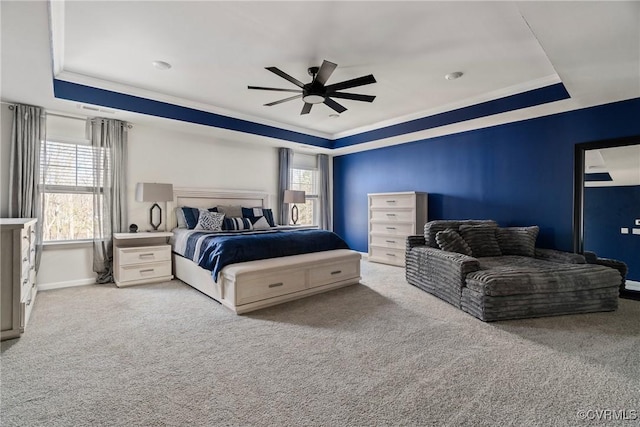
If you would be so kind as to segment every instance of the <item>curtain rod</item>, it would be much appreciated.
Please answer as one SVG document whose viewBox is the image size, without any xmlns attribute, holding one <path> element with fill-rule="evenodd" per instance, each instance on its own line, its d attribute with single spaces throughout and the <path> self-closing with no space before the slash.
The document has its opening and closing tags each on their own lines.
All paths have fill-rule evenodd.
<svg viewBox="0 0 640 427">
<path fill-rule="evenodd" d="M 66 115 L 55 113 L 47 112 L 46 115 L 49 115 L 57 117 L 72 119 L 84 121 L 88 120 L 86 119 L 88 118 L 84 118 Z M 9 104 L 8 108 L 11 110 L 15 110 L 15 106 L 13 104 Z M 129 129 L 134 128 L 131 124 L 124 122 L 126 126 Z M 92 120 L 96 119 L 95 117 L 90 119 Z"/>
</svg>

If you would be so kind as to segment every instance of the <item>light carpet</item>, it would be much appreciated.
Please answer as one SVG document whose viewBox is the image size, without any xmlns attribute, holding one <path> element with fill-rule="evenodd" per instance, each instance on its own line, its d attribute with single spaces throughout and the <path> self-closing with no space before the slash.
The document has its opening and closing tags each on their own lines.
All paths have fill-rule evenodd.
<svg viewBox="0 0 640 427">
<path fill-rule="evenodd" d="M 3 426 L 361 426 L 390 425 L 417 426 L 637 425 L 640 411 L 640 302 L 622 299 L 616 312 L 485 323 L 406 283 L 403 269 L 364 261 L 361 284 L 239 316 L 179 281 L 119 289 L 112 285 L 75 287 L 39 293 L 28 329 L 20 339 L 2 342 L 1 368 L 1 422 Z M 595 411 L 613 410 L 628 420 L 609 421 Z"/>
</svg>

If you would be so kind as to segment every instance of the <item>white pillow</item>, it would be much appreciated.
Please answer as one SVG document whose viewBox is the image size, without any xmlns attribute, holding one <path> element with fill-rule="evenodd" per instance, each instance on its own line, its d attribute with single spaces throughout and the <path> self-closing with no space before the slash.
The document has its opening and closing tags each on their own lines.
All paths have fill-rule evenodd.
<svg viewBox="0 0 640 427">
<path fill-rule="evenodd" d="M 262 216 L 257 218 L 256 222 L 253 223 L 253 229 L 259 230 L 262 229 L 270 229 L 271 227 L 267 220 L 264 216 Z"/>
<path fill-rule="evenodd" d="M 200 209 L 198 222 L 194 230 L 221 231 L 225 215 L 221 213 L 215 212 L 210 212 L 205 209 Z"/>
<path fill-rule="evenodd" d="M 184 229 L 188 228 L 186 223 L 186 219 L 185 218 L 184 213 L 181 207 L 177 207 L 176 209 L 175 207 L 175 213 L 177 221 L 177 224 L 178 228 Z"/>
</svg>

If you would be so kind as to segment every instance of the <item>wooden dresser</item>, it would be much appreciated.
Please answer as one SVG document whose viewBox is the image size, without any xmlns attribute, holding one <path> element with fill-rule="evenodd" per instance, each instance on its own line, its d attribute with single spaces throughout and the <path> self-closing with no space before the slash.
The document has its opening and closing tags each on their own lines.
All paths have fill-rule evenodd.
<svg viewBox="0 0 640 427">
<path fill-rule="evenodd" d="M 37 219 L 24 219 L 20 218 L 8 219 L 2 218 L 0 222 L 0 243 L 1 255 L 0 260 L 1 264 L 0 275 L 0 294 L 1 340 L 16 338 L 24 331 L 29 319 L 35 300 L 37 289 L 35 282 L 36 271 L 35 266 L 36 225 Z"/>
<path fill-rule="evenodd" d="M 427 194 L 418 192 L 398 192 L 396 193 L 378 193 L 368 194 L 368 256 L 370 261 L 378 262 L 401 266 L 405 266 L 405 253 L 406 237 L 410 235 L 422 234 L 427 218 Z"/>
</svg>

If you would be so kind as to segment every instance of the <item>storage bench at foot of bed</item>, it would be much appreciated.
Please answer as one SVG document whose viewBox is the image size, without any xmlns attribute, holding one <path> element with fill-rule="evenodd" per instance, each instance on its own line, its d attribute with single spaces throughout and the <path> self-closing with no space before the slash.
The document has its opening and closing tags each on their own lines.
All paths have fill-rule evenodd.
<svg viewBox="0 0 640 427">
<path fill-rule="evenodd" d="M 177 277 L 220 302 L 228 308 L 239 314 L 324 292 L 360 282 L 360 253 L 350 250 L 342 249 L 328 251 L 246 262 L 229 265 L 221 270 L 217 283 L 213 282 L 210 271 L 204 270 L 185 258 L 176 256 L 176 273 Z M 194 274 L 203 277 L 208 275 L 211 284 L 202 284 L 204 280 L 189 280 Z M 187 263 L 192 264 L 185 273 L 181 273 L 180 265 L 187 267 Z M 193 266 L 201 271 L 193 273 Z"/>
</svg>

